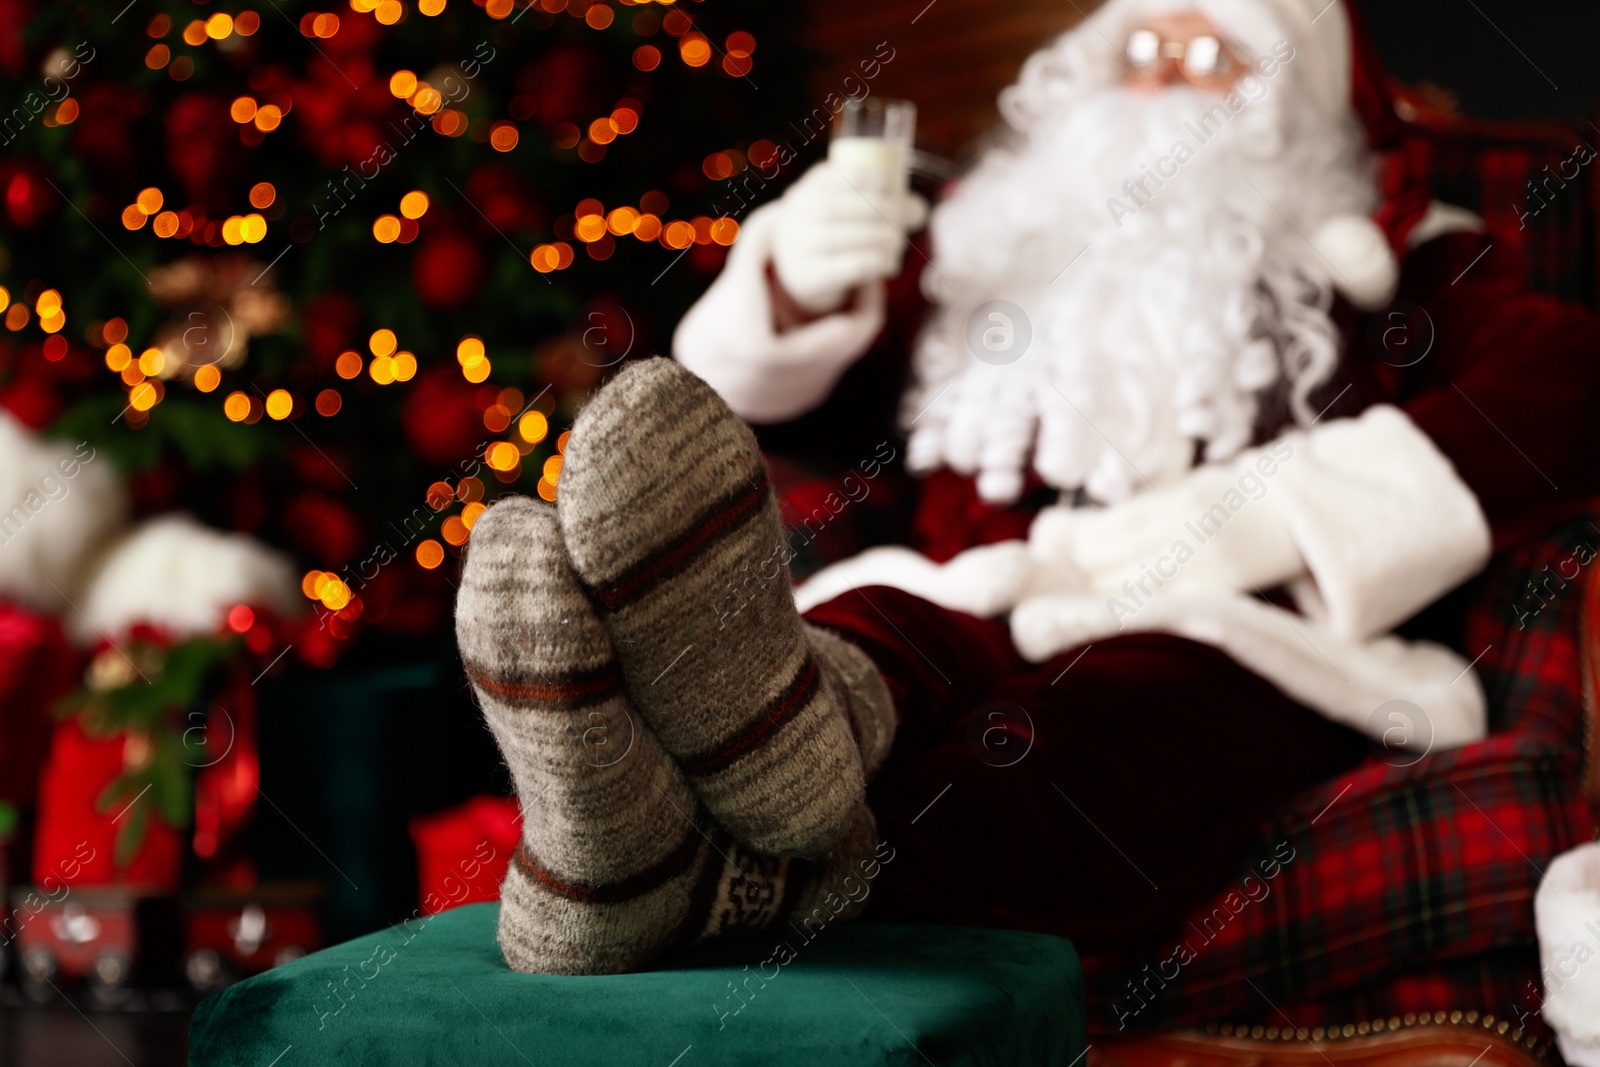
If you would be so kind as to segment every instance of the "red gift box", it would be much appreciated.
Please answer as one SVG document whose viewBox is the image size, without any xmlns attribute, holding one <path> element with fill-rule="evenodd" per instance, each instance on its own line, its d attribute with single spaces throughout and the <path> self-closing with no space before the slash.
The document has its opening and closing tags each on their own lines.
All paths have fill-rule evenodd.
<svg viewBox="0 0 1600 1067">
<path fill-rule="evenodd" d="M 409 827 L 418 855 L 420 913 L 431 914 L 469 903 L 498 900 L 500 886 L 520 836 L 520 812 L 516 799 L 484 795 L 434 815 L 413 817 Z"/>
<path fill-rule="evenodd" d="M 34 878 L 39 880 L 69 858 L 81 859 L 81 868 L 71 880 L 72 885 L 137 885 L 168 893 L 177 890 L 184 850 L 182 835 L 153 813 L 149 815 L 143 841 L 129 866 L 118 870 L 114 863 L 116 836 L 124 820 L 131 818 L 135 806 L 156 803 L 147 792 L 101 813 L 95 803 L 107 785 L 125 771 L 128 745 L 140 743 L 123 735 L 101 738 L 89 737 L 75 718 L 56 724 L 48 756 L 40 775 L 34 847 Z"/>
</svg>

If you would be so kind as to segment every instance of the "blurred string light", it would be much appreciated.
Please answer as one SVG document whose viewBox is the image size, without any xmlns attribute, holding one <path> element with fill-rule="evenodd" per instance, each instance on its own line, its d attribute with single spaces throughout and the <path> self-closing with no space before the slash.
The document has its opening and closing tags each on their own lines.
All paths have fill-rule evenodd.
<svg viewBox="0 0 1600 1067">
<path fill-rule="evenodd" d="M 448 137 L 457 137 L 466 133 L 469 125 L 466 113 L 458 109 L 444 107 L 444 97 L 440 92 L 410 70 L 402 69 L 391 75 L 388 85 L 390 94 L 394 97 L 408 103 L 416 113 L 431 117 L 431 125 L 435 132 Z M 514 146 L 514 138 L 509 146 L 499 149 L 505 151 Z M 503 144 L 507 139 L 503 133 L 500 138 Z"/>
<path fill-rule="evenodd" d="M 418 564 L 425 569 L 435 569 L 441 565 L 445 557 L 444 549 L 438 541 L 430 538 L 419 543 L 415 551 L 415 557 Z"/>
<path fill-rule="evenodd" d="M 21 301 L 14 303 L 9 303 L 9 293 L 7 293 L 7 302 L 9 306 L 4 320 L 7 328 L 12 331 L 18 331 L 25 327 L 31 318 L 27 305 Z"/>
<path fill-rule="evenodd" d="M 338 413 L 342 407 L 342 395 L 335 389 L 327 388 L 319 392 L 315 400 L 315 407 L 318 413 L 325 417 L 330 417 Z"/>
<path fill-rule="evenodd" d="M 486 354 L 486 350 L 483 341 L 474 335 L 468 335 L 459 341 L 456 351 L 456 356 L 466 380 L 475 384 L 484 382 L 492 371 L 492 365 Z"/>
<path fill-rule="evenodd" d="M 92 321 L 84 330 L 84 338 L 90 345 L 104 349 L 103 361 L 108 371 L 115 375 L 127 389 L 127 404 L 123 413 L 134 428 L 142 426 L 144 416 L 166 397 L 167 386 L 164 380 L 183 370 L 161 347 L 147 347 L 136 353 L 130 345 L 128 323 L 119 316 L 103 321 Z M 224 400 L 224 413 L 234 421 L 256 422 L 264 411 L 280 419 L 277 401 L 267 406 L 258 405 L 253 409 L 244 393 L 234 393 Z M 188 379 L 191 385 L 201 393 L 211 393 L 221 385 L 222 372 L 215 364 L 207 364 L 194 368 Z M 46 290 L 37 300 L 44 309 L 40 318 L 54 325 L 58 316 L 64 316 L 60 294 L 54 290 Z M 63 358 L 67 350 L 65 339 L 58 334 L 46 339 L 45 356 L 53 360 Z M 145 206 L 152 206 L 152 198 L 145 196 Z"/>
<path fill-rule="evenodd" d="M 390 329 L 383 328 L 374 332 L 369 339 L 369 348 L 373 358 L 367 368 L 369 377 L 380 386 L 409 380 L 415 375 L 418 365 L 413 353 L 397 349 L 398 344 L 396 336 Z"/>
<path fill-rule="evenodd" d="M 410 243 L 421 233 L 418 220 L 425 215 L 430 205 L 429 197 L 419 190 L 414 190 L 403 195 L 399 203 L 400 215 L 386 214 L 380 216 L 374 221 L 372 229 L 374 238 L 380 243 Z"/>
<path fill-rule="evenodd" d="M 464 504 L 460 514 L 444 517 L 438 537 L 455 549 L 460 549 L 469 539 L 471 530 L 487 506 L 481 502 L 484 487 L 479 479 L 469 476 L 463 478 L 454 490 L 447 481 L 436 481 L 428 486 L 425 493 L 425 502 L 430 509 L 440 513 L 453 506 L 459 498 Z M 424 569 L 436 569 L 445 560 L 446 550 L 438 539 L 429 538 L 419 543 L 414 552 L 416 562 Z M 307 596 L 313 596 L 315 590 L 308 585 Z M 508 461 L 508 457 L 501 455 L 501 461 Z M 307 575 L 307 582 L 312 582 L 312 575 Z"/>
<path fill-rule="evenodd" d="M 537 494 L 544 500 L 553 502 L 557 495 L 557 485 L 563 461 L 564 450 L 571 431 L 566 431 L 559 436 L 556 443 L 557 454 L 546 459 L 541 468 L 541 476 L 536 487 Z"/>
<path fill-rule="evenodd" d="M 262 101 L 253 95 L 242 95 L 234 99 L 229 107 L 230 117 L 240 126 L 239 133 L 241 142 L 252 147 L 261 144 L 267 134 L 279 128 L 285 118 L 293 109 L 293 99 L 289 94 L 279 92 Z"/>
<path fill-rule="evenodd" d="M 653 190 L 641 197 L 639 206 L 623 205 L 607 211 L 600 201 L 589 197 L 575 205 L 573 214 L 557 221 L 556 228 L 558 237 L 569 237 L 583 244 L 592 259 L 608 259 L 614 249 L 614 237 L 630 235 L 641 241 L 654 241 L 671 250 L 683 250 L 694 244 L 729 246 L 737 240 L 739 229 L 738 221 L 728 216 L 697 216 L 688 220 L 665 221 L 660 217 L 667 204 L 666 195 Z M 536 246 L 530 257 L 533 266 L 542 273 L 562 269 L 571 263 L 570 247 L 563 242 Z"/>
<path fill-rule="evenodd" d="M 163 210 L 166 198 L 157 187 L 143 189 L 121 212 L 121 223 L 130 231 L 142 229 L 150 219 L 152 232 L 159 238 L 178 238 L 191 237 L 197 244 L 226 245 L 257 244 L 268 235 L 268 223 L 264 216 L 256 212 L 232 216 L 220 221 L 207 220 L 200 208 L 187 208 L 181 211 Z M 270 182 L 259 182 L 250 190 L 249 199 L 253 207 L 265 209 L 276 200 L 276 191 Z"/>
<path fill-rule="evenodd" d="M 594 164 L 604 158 L 607 146 L 618 138 L 635 132 L 640 125 L 642 105 L 637 99 L 626 97 L 619 101 L 610 113 L 593 119 L 582 129 L 570 122 L 558 124 L 552 132 L 552 143 L 558 151 L 576 150 L 580 159 Z"/>
<path fill-rule="evenodd" d="M 583 201 L 554 241 L 537 246 L 529 259 L 542 274 L 571 266 L 576 242 L 595 260 L 610 256 L 615 238 L 629 236 L 679 251 L 696 244 L 729 246 L 737 240 L 740 224 L 730 216 L 666 220 L 666 195 L 651 190 L 637 204 L 605 208 L 597 201 Z M 249 192 L 253 212 L 210 220 L 199 207 L 169 208 L 159 188 L 144 189 L 121 214 L 127 230 L 149 227 L 156 236 L 212 246 L 255 244 L 268 234 L 264 212 L 278 200 L 273 184 L 259 181 Z M 719 54 L 724 74 L 743 77 L 750 72 L 757 41 L 747 31 L 735 31 L 717 48 L 671 0 L 619 0 L 623 6 L 637 8 L 630 25 L 642 37 L 661 30 L 675 39 L 680 61 L 692 68 L 705 67 Z M 491 443 L 484 458 L 499 481 L 510 482 L 519 477 L 522 457 L 549 434 L 548 417 L 537 410 L 512 414 L 521 403 L 520 392 L 514 405 L 498 401 L 484 410 L 485 425 L 497 433 L 509 430 L 513 440 Z M 151 348 L 134 357 L 123 320 L 113 319 L 103 329 L 107 367 L 128 385 L 131 411 L 147 412 L 163 399 L 162 352 Z M 637 100 L 625 99 L 609 114 L 580 127 L 569 123 L 555 130 L 555 145 L 590 163 L 601 160 L 608 145 L 638 129 L 641 109 Z M 345 351 L 335 361 L 335 372 L 346 381 L 366 373 L 379 385 L 409 380 L 418 369 L 414 354 L 400 350 L 391 330 L 372 334 L 370 364 L 357 351 Z M 397 71 L 390 79 L 390 93 L 433 119 L 434 130 L 450 137 L 468 132 L 467 115 L 443 106 L 443 94 L 409 71 Z M 593 0 L 475 0 L 492 19 L 505 19 L 521 6 L 568 13 L 599 32 L 610 28 L 618 15 L 611 5 Z M 251 94 L 234 99 L 229 110 L 247 144 L 255 144 L 280 126 L 293 107 L 292 98 L 282 93 L 263 99 Z M 195 48 L 257 33 L 261 16 L 247 9 L 234 15 L 220 12 L 187 22 L 179 36 L 182 47 Z M 284 389 L 275 389 L 263 400 L 235 390 L 223 400 L 225 414 L 233 421 L 255 423 L 264 415 L 279 420 L 298 416 L 302 400 Z M 398 215 L 381 215 L 372 228 L 378 241 L 409 243 L 429 206 L 427 194 L 415 189 L 401 198 Z M 175 53 L 179 40 L 164 40 L 176 27 L 169 15 L 157 14 L 145 28 L 157 41 L 146 55 L 147 65 L 182 80 L 194 69 L 189 56 Z M 710 180 L 723 180 L 771 157 L 757 141 L 746 156 L 734 148 L 707 157 L 701 168 Z M 42 293 L 33 310 L 48 338 L 46 351 L 65 354 L 65 312 L 58 293 Z M 458 490 L 469 505 L 440 532 L 446 541 L 459 547 L 482 508 L 482 482 L 464 478 Z M 493 371 L 481 339 L 468 335 L 457 346 L 458 362 L 467 381 L 484 383 Z M 401 0 L 348 0 L 352 11 L 372 14 L 381 25 L 395 25 L 409 13 Z M 313 596 L 334 611 L 348 607 L 354 594 L 334 574 L 320 574 Z M 302 14 L 297 27 L 307 38 L 331 38 L 340 31 L 340 16 L 330 10 Z M 521 141 L 516 121 L 498 120 L 482 136 L 495 151 L 512 152 Z M 539 494 L 554 500 L 566 438 L 540 466 Z M 29 309 L 0 288 L 0 304 L 8 329 L 19 330 L 29 322 Z M 644 43 L 633 51 L 633 66 L 644 72 L 660 67 L 662 48 Z M 314 410 L 329 418 L 342 408 L 342 395 L 331 387 L 315 394 Z M 206 364 L 190 378 L 198 391 L 211 393 L 221 386 L 221 370 Z M 441 565 L 446 550 L 430 539 L 417 547 L 417 563 L 428 569 Z M 79 103 L 70 97 L 45 119 L 47 124 L 69 124 L 79 117 Z M 449 0 L 416 0 L 416 12 L 429 18 L 443 13 Z M 513 105 L 512 120 L 530 119 Z"/>
<path fill-rule="evenodd" d="M 259 30 L 261 22 L 259 13 L 248 9 L 234 15 L 219 12 L 202 19 L 193 19 L 184 26 L 176 41 L 169 43 L 164 40 L 172 30 L 174 25 L 169 15 L 157 14 L 146 26 L 146 35 L 157 40 L 145 53 L 144 61 L 149 70 L 165 69 L 173 80 L 184 81 L 194 73 L 194 59 L 176 50 L 184 46 L 193 49 L 212 43 L 228 51 L 237 45 L 235 38 L 249 37 Z M 57 112 L 56 121 L 63 123 L 72 120 Z M 71 115 L 76 117 L 76 108 Z"/>
<path fill-rule="evenodd" d="M 303 576 L 301 586 L 303 594 L 309 599 L 320 603 L 330 611 L 342 611 L 360 601 L 345 582 L 336 573 L 312 569 Z"/>
<path fill-rule="evenodd" d="M 58 290 L 46 288 L 36 299 L 34 311 L 38 317 L 40 329 L 49 334 L 57 333 L 65 326 L 66 318 L 63 299 Z"/>
<path fill-rule="evenodd" d="M 330 38 L 337 34 L 340 26 L 339 15 L 328 12 L 308 12 L 302 16 L 298 24 L 302 35 L 311 38 Z"/>
</svg>

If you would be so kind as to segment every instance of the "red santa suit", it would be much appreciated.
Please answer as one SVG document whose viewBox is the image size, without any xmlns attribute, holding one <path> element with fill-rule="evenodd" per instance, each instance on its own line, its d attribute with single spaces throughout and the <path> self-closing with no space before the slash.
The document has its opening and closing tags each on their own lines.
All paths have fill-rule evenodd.
<svg viewBox="0 0 1600 1067">
<path fill-rule="evenodd" d="M 1480 650 L 1452 647 L 1463 605 L 1448 597 L 1496 552 L 1546 528 L 1600 491 L 1594 411 L 1600 399 L 1599 329 L 1589 314 L 1524 290 L 1519 269 L 1467 213 L 1432 202 L 1394 150 L 1401 136 L 1374 56 L 1343 3 L 1241 0 L 1173 4 L 1116 0 L 1030 60 L 1019 83 L 1038 99 L 1074 99 L 1083 70 L 1117 71 L 1119 43 L 1153 11 L 1197 7 L 1260 54 L 1281 34 L 1296 55 L 1281 88 L 1358 118 L 1379 171 L 1368 212 L 1309 217 L 1307 272 L 1322 275 L 1339 295 L 1327 312 L 1339 358 L 1308 397 L 1310 414 L 1263 410 L 1251 440 L 1207 454 L 1201 464 L 1116 486 L 1117 459 L 1100 468 L 1103 509 L 1070 508 L 1089 481 L 1048 477 L 1041 435 L 1020 488 L 976 457 L 951 459 L 947 429 L 936 469 L 922 473 L 908 547 L 876 549 L 824 571 L 798 590 L 808 620 L 849 636 L 871 655 L 891 687 L 901 719 L 893 757 L 870 791 L 874 813 L 899 853 L 875 890 L 877 915 L 903 920 L 1013 926 L 1072 936 L 1084 951 L 1167 928 L 1229 878 L 1270 812 L 1296 793 L 1357 764 L 1376 741 L 1442 748 L 1482 739 L 1488 716 L 1470 664 Z M 848 466 L 897 429 L 916 437 L 941 385 L 961 391 L 964 380 L 928 378 L 928 272 L 940 270 L 936 212 L 932 259 L 915 246 L 899 279 L 858 288 L 843 309 L 780 328 L 772 263 L 782 201 L 751 213 L 722 275 L 678 327 L 673 353 L 756 426 L 765 444 L 824 439 Z M 1190 532 L 1194 561 L 1162 561 L 1167 531 L 1203 516 L 1219 501 L 1236 533 L 1228 550 L 1206 558 L 1206 528 Z M 1105 561 L 1130 542 L 1117 582 L 1095 585 L 1057 565 L 1074 551 Z M 1403 324 L 1426 355 L 1396 359 L 1383 333 Z M 1388 704 L 1423 709 L 1394 736 Z M 1092 285 L 1090 261 L 1064 284 Z"/>
</svg>

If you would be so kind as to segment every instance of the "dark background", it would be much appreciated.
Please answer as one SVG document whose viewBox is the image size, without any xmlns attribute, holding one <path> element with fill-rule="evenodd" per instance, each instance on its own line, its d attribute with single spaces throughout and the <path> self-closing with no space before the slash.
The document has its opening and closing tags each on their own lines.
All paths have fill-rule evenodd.
<svg viewBox="0 0 1600 1067">
<path fill-rule="evenodd" d="M 919 145 L 953 159 L 964 159 L 972 141 L 997 120 L 996 93 L 1013 79 L 1024 58 L 1052 36 L 1072 26 L 1097 5 L 1081 0 L 934 0 L 904 0 L 866 5 L 854 0 L 814 0 L 808 6 L 810 43 L 822 61 L 812 83 L 817 94 L 834 89 L 856 59 L 870 55 L 879 41 L 888 41 L 898 52 L 876 83 L 876 92 L 913 99 L 919 104 Z M 1600 5 L 1584 0 L 1531 3 L 1514 0 L 1355 0 L 1390 73 L 1410 83 L 1429 82 L 1452 93 L 1464 115 L 1497 120 L 1562 119 L 1591 114 L 1600 95 Z"/>
</svg>

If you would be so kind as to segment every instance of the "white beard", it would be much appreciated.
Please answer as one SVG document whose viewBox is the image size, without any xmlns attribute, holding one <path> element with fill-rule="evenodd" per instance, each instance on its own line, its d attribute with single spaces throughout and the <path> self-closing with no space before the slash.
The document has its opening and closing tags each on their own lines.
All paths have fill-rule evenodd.
<svg viewBox="0 0 1600 1067">
<path fill-rule="evenodd" d="M 1263 397 L 1285 403 L 1300 423 L 1312 419 L 1307 395 L 1331 373 L 1338 359 L 1339 335 L 1328 313 L 1333 296 L 1327 269 L 1303 236 L 1333 214 L 1369 213 L 1377 197 L 1355 122 L 1331 123 L 1310 108 L 1294 108 L 1292 85 L 1267 84 L 1204 143 L 1193 128 L 1220 97 L 1184 86 L 1146 95 L 1114 87 L 1097 91 L 1059 116 L 1036 120 L 1016 144 L 992 149 L 932 217 L 933 259 L 922 280 L 935 309 L 915 348 L 915 382 L 903 402 L 911 466 L 920 471 L 944 465 L 978 477 L 979 493 L 993 502 L 1015 500 L 1029 465 L 1051 486 L 1111 502 L 1187 471 L 1201 448 L 1206 459 L 1224 459 L 1251 443 Z M 970 321 L 990 322 L 979 306 L 997 298 L 1019 306 L 1031 327 L 1031 342 L 1021 357 L 1002 365 L 969 343 Z M 1135 200 L 1123 185 L 1150 172 L 1182 140 L 1194 151 L 1173 176 L 1148 181 Z M 1117 217 L 1107 206 L 1110 196 L 1124 204 Z"/>
</svg>

